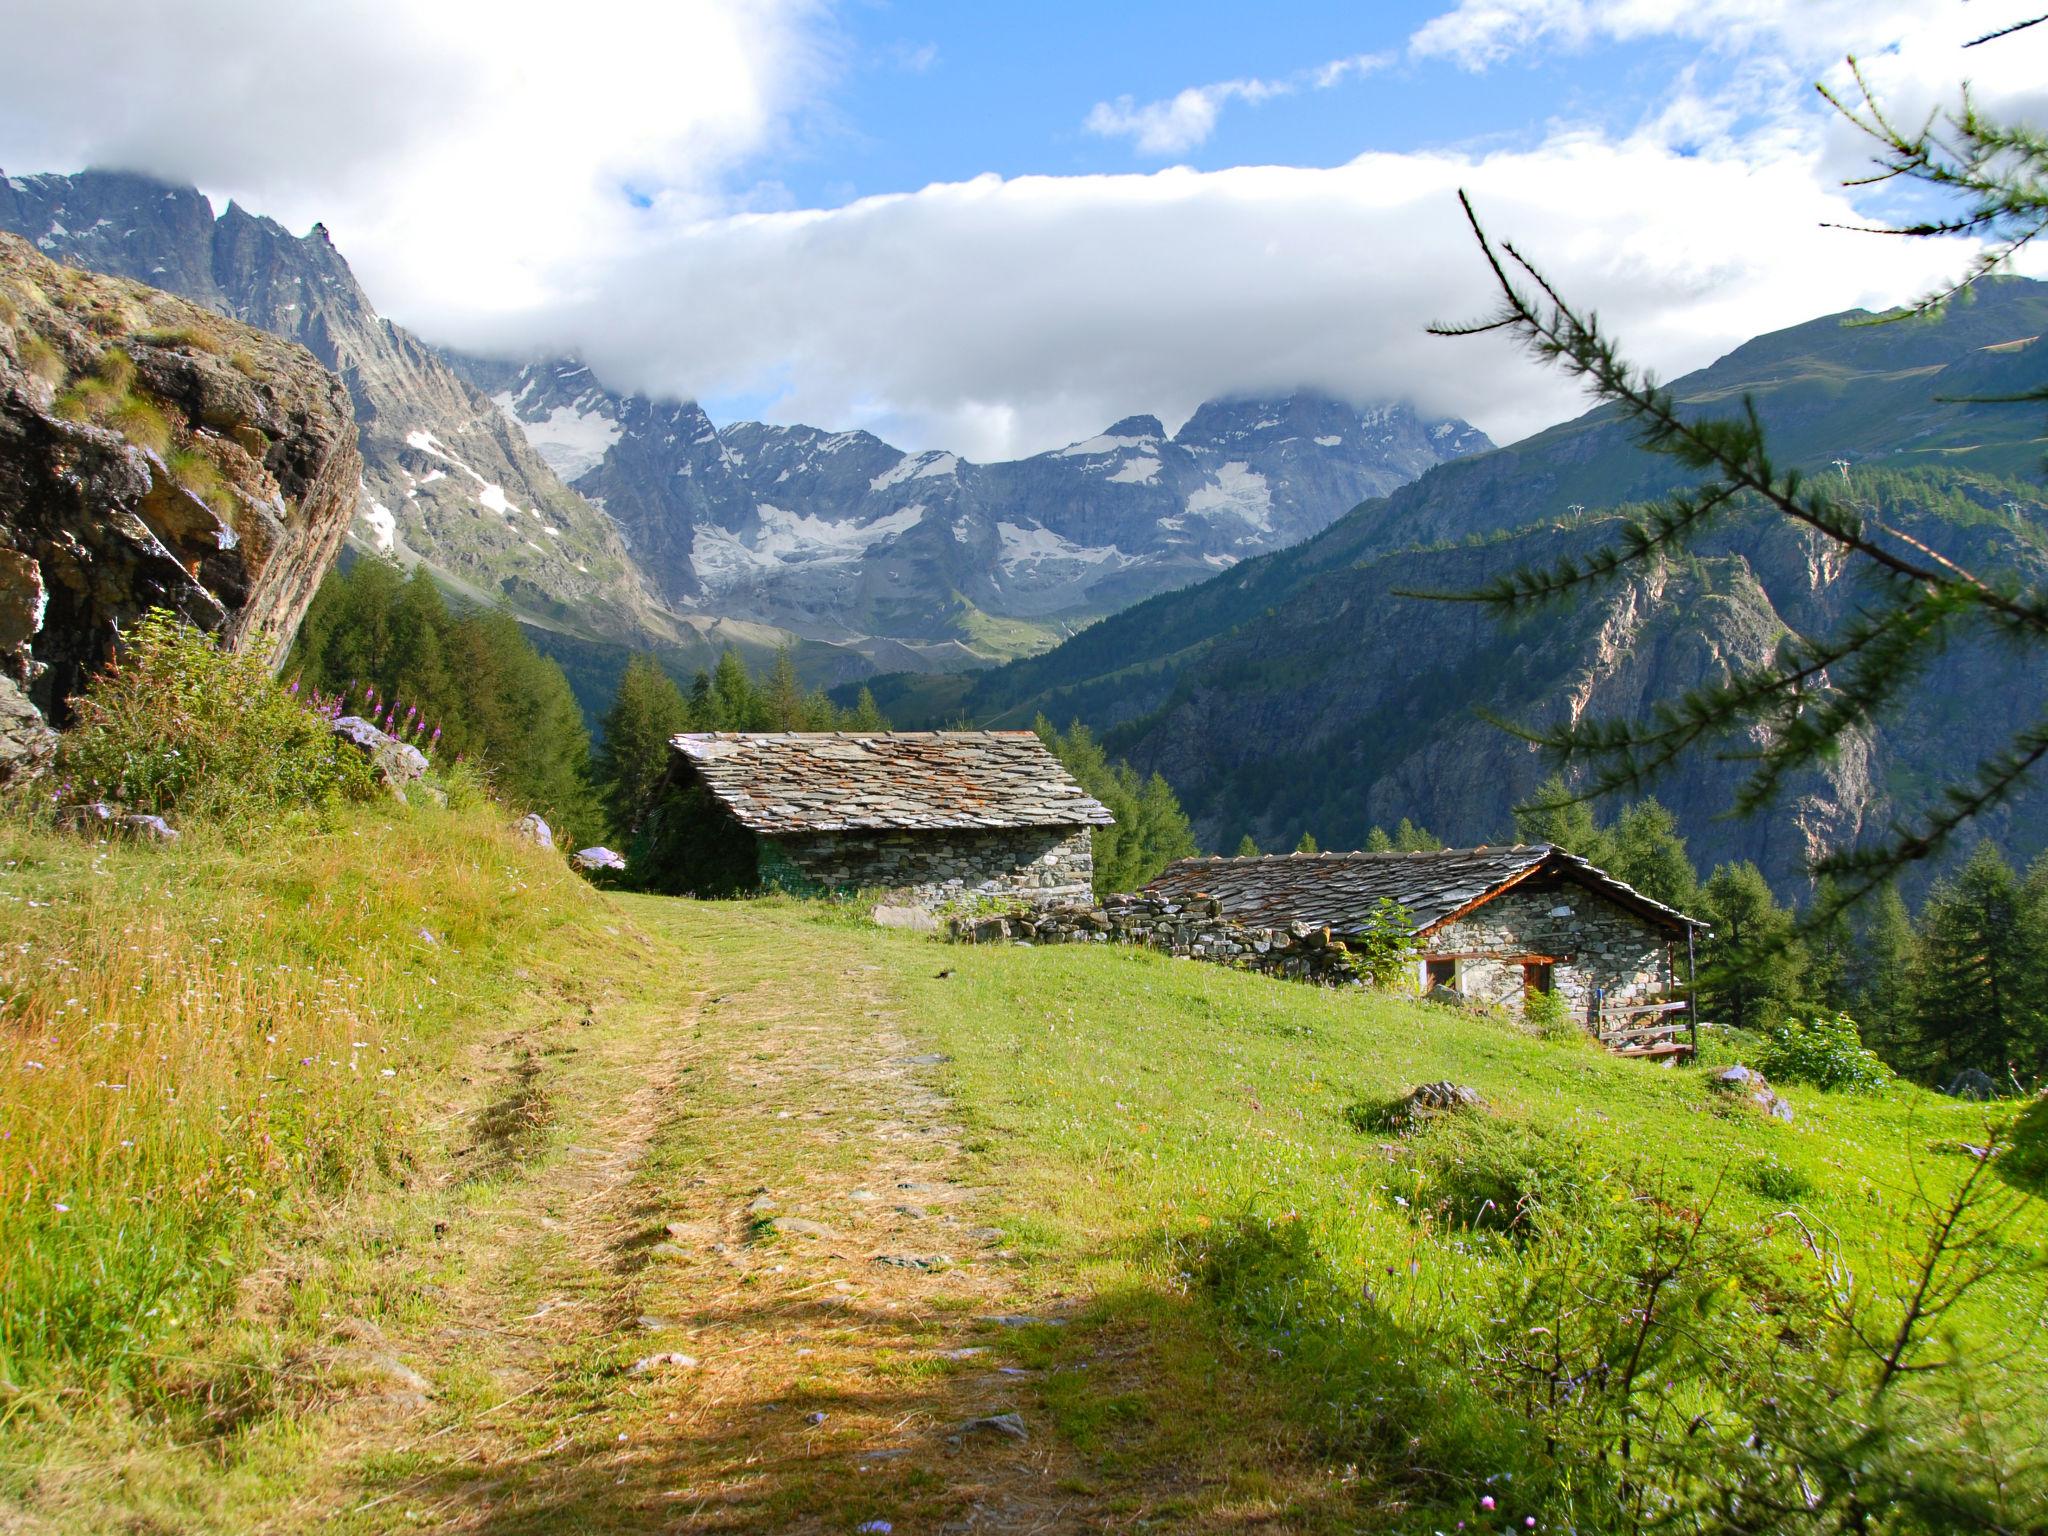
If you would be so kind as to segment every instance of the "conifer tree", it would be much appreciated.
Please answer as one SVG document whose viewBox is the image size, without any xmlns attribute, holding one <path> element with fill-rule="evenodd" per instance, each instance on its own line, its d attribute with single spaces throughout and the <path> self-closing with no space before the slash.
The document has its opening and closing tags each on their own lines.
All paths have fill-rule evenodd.
<svg viewBox="0 0 2048 1536">
<path fill-rule="evenodd" d="M 1093 829 L 1094 885 L 1097 895 L 1138 889 L 1155 877 L 1169 862 L 1197 853 L 1190 824 L 1166 780 L 1156 773 L 1143 780 L 1125 761 L 1111 762 L 1092 732 L 1077 720 L 1063 734 L 1041 714 L 1032 727 L 1081 786 L 1111 812 L 1115 825 Z"/>
<path fill-rule="evenodd" d="M 679 689 L 653 656 L 643 653 L 630 658 L 612 704 L 604 716 L 602 742 L 594 757 L 594 774 L 616 833 L 624 840 L 642 822 L 669 768 L 672 738 L 690 727 L 690 708 Z"/>
<path fill-rule="evenodd" d="M 870 689 L 864 685 L 860 690 L 853 711 L 843 727 L 851 731 L 870 732 L 887 730 L 888 725 Z"/>
<path fill-rule="evenodd" d="M 1314 854 L 1320 851 L 1319 846 L 1312 833 L 1304 830 L 1296 844 L 1294 852 L 1302 854 Z"/>
<path fill-rule="evenodd" d="M 1624 807 L 1607 837 L 1611 850 L 1611 872 L 1651 898 L 1682 911 L 1690 911 L 1699 896 L 1698 878 L 1672 813 L 1655 800 L 1646 798 Z"/>
<path fill-rule="evenodd" d="M 1241 858 L 1259 857 L 1262 853 L 1255 841 L 1248 832 L 1242 836 L 1236 849 L 1235 856 Z"/>
<path fill-rule="evenodd" d="M 1781 1021 L 1802 999 L 1806 959 L 1796 934 L 1796 915 L 1779 905 L 1757 865 L 1746 861 L 1718 867 L 1701 891 L 1700 904 L 1713 928 L 1699 972 L 1699 999 L 1702 1017 L 1741 1029 L 1765 1029 Z"/>
<path fill-rule="evenodd" d="M 1401 852 L 1428 852 L 1440 850 L 1445 846 L 1442 840 L 1423 828 L 1419 827 L 1408 818 L 1404 816 L 1399 823 L 1392 838 L 1394 850 Z"/>
<path fill-rule="evenodd" d="M 1393 839 L 1381 826 L 1375 825 L 1369 831 L 1365 845 L 1365 852 L 1382 853 L 1395 851 L 1395 844 Z"/>
<path fill-rule="evenodd" d="M 824 728 L 814 722 L 797 675 L 791 650 L 786 646 L 777 650 L 767 686 L 762 695 L 759 712 L 764 718 L 764 729 L 777 731 L 795 731 Z"/>
<path fill-rule="evenodd" d="M 1850 1010 L 1861 1026 L 1864 1043 L 1898 1072 L 1913 1072 L 1917 1065 L 1911 1047 L 1910 989 L 1917 965 L 1915 932 L 1904 901 L 1895 885 L 1884 886 L 1871 901 L 1855 956 Z"/>
<path fill-rule="evenodd" d="M 1528 843 L 1547 843 L 1582 858 L 1599 867 L 1611 869 L 1616 862 L 1613 844 L 1607 833 L 1597 825 L 1590 801 L 1574 793 L 1560 774 L 1554 774 L 1541 785 L 1529 801 L 1516 807 L 1514 813 L 1518 840 Z"/>
<path fill-rule="evenodd" d="M 709 729 L 729 731 L 746 731 L 766 728 L 757 718 L 756 693 L 744 661 L 733 648 L 728 647 L 720 656 L 710 681 L 713 722 Z"/>
<path fill-rule="evenodd" d="M 1981 1070 L 2003 1083 L 2017 1066 L 2031 1075 L 2039 1055 L 2039 1022 L 2026 995 L 2030 958 L 2023 952 L 2020 881 L 1989 840 L 1980 843 L 1960 873 L 1936 883 L 1923 909 L 1916 963 L 1911 985 L 1913 1048 L 1920 1069 L 1940 1081 L 1967 1067 Z"/>
</svg>

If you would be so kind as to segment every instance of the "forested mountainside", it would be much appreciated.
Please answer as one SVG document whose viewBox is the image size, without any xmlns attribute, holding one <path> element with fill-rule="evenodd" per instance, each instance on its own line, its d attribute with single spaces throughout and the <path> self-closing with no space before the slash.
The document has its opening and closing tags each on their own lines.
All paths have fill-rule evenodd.
<svg viewBox="0 0 2048 1536">
<path fill-rule="evenodd" d="M 969 680 L 881 679 L 875 694 L 898 723 L 963 716 L 994 723 L 1078 717 L 1108 732 L 1110 747 L 1175 783 L 1205 845 L 1228 848 L 1246 831 L 1267 846 L 1287 846 L 1305 829 L 1330 847 L 1354 846 L 1370 826 L 1410 817 L 1455 843 L 1499 837 L 1511 828 L 1510 806 L 1540 783 L 1549 765 L 1479 711 L 1539 722 L 1579 713 L 1628 713 L 1697 682 L 1764 660 L 1787 633 L 1809 631 L 1858 599 L 1852 584 L 1819 546 L 1782 523 L 1755 518 L 1730 524 L 1694 558 L 1509 626 L 1481 607 L 1401 596 L 1407 590 L 1466 590 L 1501 572 L 1603 541 L 1630 507 L 1683 481 L 1675 463 L 1640 451 L 1608 410 L 1598 410 L 1511 447 L 1437 468 L 1389 496 L 1360 506 L 1314 540 L 1125 611 L 1045 654 Z M 1703 409 L 1755 396 L 1782 462 L 1838 479 L 1843 494 L 1974 567 L 2040 576 L 2048 543 L 2040 470 L 2044 425 L 2040 406 L 1980 403 L 1968 397 L 2010 395 L 2048 380 L 2048 284 L 2005 278 L 1937 321 L 1866 325 L 1863 313 L 1833 316 L 1756 339 L 1673 386 L 1681 400 Z M 1785 890 L 1796 886 L 1807 854 L 1885 824 L 2048 702 L 2048 680 L 2010 654 L 1953 649 L 1934 663 L 1875 737 L 1845 741 L 1837 761 L 1764 818 L 1717 820 L 1744 765 L 1696 753 L 1657 793 L 1678 815 L 1700 865 L 1751 857 Z M 1983 829 L 2020 858 L 2048 843 L 2048 800 L 2036 792 Z"/>
<path fill-rule="evenodd" d="M 655 588 L 669 602 L 833 637 L 847 632 L 899 638 L 924 650 L 934 671 L 974 665 L 987 654 L 1036 649 L 1084 621 L 1313 535 L 1364 497 L 1385 494 L 1434 465 L 1490 447 L 1483 433 L 1456 419 L 1426 419 L 1404 404 L 1360 408 L 1316 392 L 1207 403 L 1173 436 L 1152 416 L 1127 417 L 1094 437 L 1019 461 L 977 465 L 949 452 L 906 453 L 868 432 L 742 422 L 718 429 L 695 402 L 659 402 L 609 391 L 583 364 L 567 360 L 521 368 L 463 360 L 464 371 L 516 420 L 556 472 L 615 519 Z"/>
</svg>

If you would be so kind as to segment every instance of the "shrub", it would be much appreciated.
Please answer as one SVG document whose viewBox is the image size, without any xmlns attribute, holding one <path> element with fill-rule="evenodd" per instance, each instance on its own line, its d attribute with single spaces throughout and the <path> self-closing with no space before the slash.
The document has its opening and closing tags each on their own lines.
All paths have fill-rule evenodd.
<svg viewBox="0 0 2048 1536">
<path fill-rule="evenodd" d="M 264 816 L 298 806 L 318 806 L 340 797 L 365 798 L 374 788 L 366 765 L 353 749 L 337 743 L 325 723 L 298 705 L 257 658 L 224 652 L 212 638 L 164 610 L 152 610 L 125 639 L 119 658 L 95 677 L 75 704 L 76 722 L 60 746 L 59 771 L 80 798 L 104 798 L 144 811 L 222 820 Z"/>
<path fill-rule="evenodd" d="M 1563 1137 L 1534 1125 L 1473 1114 L 1435 1124 L 1422 1144 L 1417 1161 L 1419 1203 L 1440 1215 L 1451 1227 L 1498 1232 L 1521 1238 L 1532 1232 L 1531 1224 L 1539 1214 L 1560 1215 L 1584 1208 L 1600 1181 L 1580 1150 Z"/>
<path fill-rule="evenodd" d="M 1524 1017 L 1542 1039 L 1559 1043 L 1585 1044 L 1593 1038 L 1571 1016 L 1569 1007 L 1563 997 L 1555 992 L 1533 992 L 1525 998 Z"/>
<path fill-rule="evenodd" d="M 1838 1012 L 1828 1015 L 1818 1015 L 1803 1021 L 1789 1020 L 1772 1028 L 1757 1061 L 1765 1076 L 1782 1081 L 1798 1081 L 1822 1088 L 1862 1093 L 1882 1092 L 1890 1083 L 1890 1072 L 1876 1055 L 1862 1046 L 1857 1026 L 1847 1014 Z"/>
<path fill-rule="evenodd" d="M 1356 969 L 1375 989 L 1388 990 L 1410 981 L 1415 948 L 1409 915 L 1399 904 L 1388 898 L 1380 898 L 1361 932 L 1347 942 Z"/>
</svg>

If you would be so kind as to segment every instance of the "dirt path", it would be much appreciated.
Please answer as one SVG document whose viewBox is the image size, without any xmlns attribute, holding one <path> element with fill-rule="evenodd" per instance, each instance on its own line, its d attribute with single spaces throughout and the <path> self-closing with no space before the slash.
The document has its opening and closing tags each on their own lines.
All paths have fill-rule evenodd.
<svg viewBox="0 0 2048 1536">
<path fill-rule="evenodd" d="M 429 1329 L 365 1336 L 361 1357 L 385 1387 L 343 1420 L 343 1474 L 300 1513 L 324 1529 L 519 1532 L 744 1531 L 1059 1531 L 1103 1528 L 1075 1455 L 1044 1420 L 1048 1388 L 1089 1362 L 1071 1358 L 1058 1300 L 1026 1301 L 1031 1276 L 969 1175 L 936 1059 L 903 1034 L 884 969 L 861 961 L 874 941 L 821 933 L 798 949 L 738 941 L 745 914 L 637 901 L 626 910 L 660 938 L 681 937 L 681 960 L 559 1017 L 494 1039 L 478 1069 L 500 1073 L 504 1092 L 478 1117 L 460 1167 L 509 1167 L 446 1233 L 447 1273 Z M 522 1145 L 555 1149 L 522 1163 Z"/>
</svg>

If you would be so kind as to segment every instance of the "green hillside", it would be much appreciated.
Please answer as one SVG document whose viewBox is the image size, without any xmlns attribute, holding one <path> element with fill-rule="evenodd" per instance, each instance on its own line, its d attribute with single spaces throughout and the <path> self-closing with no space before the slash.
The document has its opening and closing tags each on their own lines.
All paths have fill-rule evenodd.
<svg viewBox="0 0 2048 1536">
<path fill-rule="evenodd" d="M 1007 1527 L 1430 1531 L 1483 1515 L 1608 1530 L 1613 1423 L 1594 1410 L 1531 1417 L 1510 1346 L 1561 1275 L 1630 1303 L 1636 1252 L 1701 1219 L 1713 1269 L 1679 1285 L 1690 1326 L 1656 1335 L 1661 1376 L 1632 1398 L 1639 1474 L 1707 1498 L 1695 1442 L 1742 1468 L 1741 1425 L 1806 1390 L 1868 1390 L 1864 1357 L 1834 1350 L 1841 1305 L 1874 1330 L 1893 1325 L 1932 1211 L 1982 1166 L 1960 1149 L 1989 1136 L 1985 1111 L 1904 1087 L 1874 1099 L 1789 1087 L 1790 1125 L 1726 1100 L 1695 1070 L 1663 1071 L 1410 1001 L 1309 988 L 1111 947 L 964 949 L 872 929 L 839 904 L 689 902 L 597 892 L 504 831 L 502 812 L 420 807 L 340 811 L 324 830 L 247 848 L 199 833 L 171 848 L 106 846 L 9 823 L 0 885 L 13 913 L 0 1093 L 4 1339 L 0 1527 L 33 1532 L 844 1530 L 997 1518 Z M 1941 1473 L 1980 1497 L 1983 1466 L 2009 1466 L 2008 1529 L 2039 1516 L 2038 1335 L 2011 1327 L 2042 1312 L 2040 1204 L 2029 1199 L 1995 1233 L 1995 1268 L 1942 1322 L 1965 1364 L 1910 1381 L 1884 1419 L 1901 1431 L 1943 1414 L 1933 1457 L 1887 1441 L 1870 1478 Z M 1468 1119 L 1402 1135 L 1375 1108 L 1420 1081 L 1451 1078 L 1484 1098 Z M 1681 1411 L 1711 1420 L 1651 1452 L 1652 1424 Z M 1565 1345 L 1610 1352 L 1594 1316 Z M 1007 1413 L 1029 1438 L 967 1425 Z"/>
</svg>

